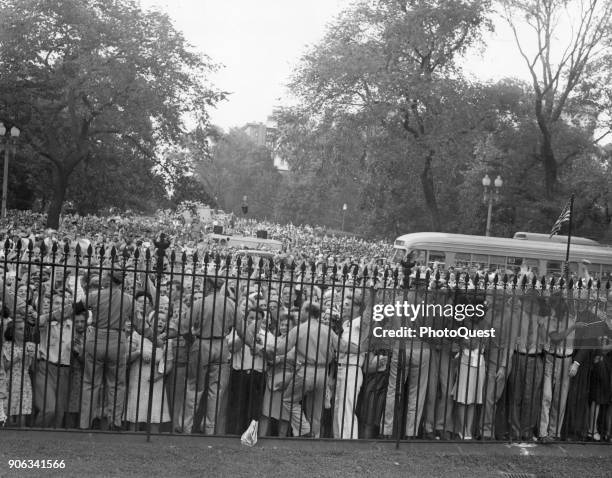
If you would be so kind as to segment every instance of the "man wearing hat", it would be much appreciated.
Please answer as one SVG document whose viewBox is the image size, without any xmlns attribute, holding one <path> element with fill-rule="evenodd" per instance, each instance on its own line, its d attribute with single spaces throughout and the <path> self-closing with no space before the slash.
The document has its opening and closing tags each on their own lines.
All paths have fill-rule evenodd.
<svg viewBox="0 0 612 478">
<path fill-rule="evenodd" d="M 91 281 L 88 287 L 87 306 L 92 310 L 92 324 L 86 330 L 85 360 L 80 421 L 80 428 L 85 429 L 91 426 L 93 410 L 97 409 L 103 382 L 105 395 L 102 399 L 103 413 L 100 429 L 121 428 L 126 388 L 126 336 L 124 329 L 126 322 L 132 321 L 132 296 L 124 292 L 124 271 L 116 270 L 104 273 L 99 287 L 93 290 Z"/>
</svg>

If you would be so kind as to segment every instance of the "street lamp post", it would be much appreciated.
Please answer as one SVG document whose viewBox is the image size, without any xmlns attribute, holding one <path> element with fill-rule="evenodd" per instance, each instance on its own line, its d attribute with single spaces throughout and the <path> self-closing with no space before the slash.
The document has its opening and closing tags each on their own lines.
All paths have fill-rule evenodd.
<svg viewBox="0 0 612 478">
<path fill-rule="evenodd" d="M 502 186 L 503 186 L 503 181 L 500 175 L 497 176 L 493 183 L 494 185 L 494 190 L 492 190 L 491 185 L 491 180 L 486 173 L 482 180 L 482 183 L 484 190 L 483 202 L 488 203 L 488 211 L 487 216 L 486 231 L 485 235 L 490 236 L 491 221 L 492 215 L 492 211 L 493 201 L 498 202 L 500 198 L 499 194 Z"/>
<path fill-rule="evenodd" d="M 13 148 L 13 156 L 16 156 L 16 144 L 20 134 L 20 131 L 17 127 L 13 126 L 10 131 L 10 138 L 6 136 L 7 130 L 3 123 L 0 123 L 0 141 L 4 146 L 4 165 L 3 174 L 2 197 L 1 209 L 0 213 L 2 218 L 6 218 L 7 212 L 8 175 L 10 149 Z"/>
<path fill-rule="evenodd" d="M 347 205 L 345 202 L 342 207 L 342 229 L 341 227 L 342 232 L 344 232 L 345 218 L 345 214 L 347 210 Z"/>
</svg>

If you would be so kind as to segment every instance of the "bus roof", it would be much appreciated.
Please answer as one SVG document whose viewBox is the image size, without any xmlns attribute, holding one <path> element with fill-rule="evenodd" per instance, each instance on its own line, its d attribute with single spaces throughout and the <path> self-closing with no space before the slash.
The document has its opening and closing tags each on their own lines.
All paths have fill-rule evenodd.
<svg viewBox="0 0 612 478">
<path fill-rule="evenodd" d="M 422 249 L 507 256 L 511 255 L 561 261 L 565 260 L 566 244 L 555 242 L 534 241 L 492 237 L 433 232 L 421 232 L 399 236 L 394 243 L 394 248 L 411 249 Z M 572 244 L 570 248 L 570 260 L 579 261 L 586 259 L 600 263 L 612 264 L 612 248 L 601 246 L 582 245 Z"/>
<path fill-rule="evenodd" d="M 545 242 L 554 242 L 566 244 L 568 237 L 561 235 L 555 235 L 551 238 L 549 234 L 534 233 L 526 232 L 516 232 L 512 239 L 527 240 Z M 572 244 L 585 245 L 591 245 L 598 246 L 602 244 L 594 240 L 582 237 L 578 237 L 572 236 L 571 241 Z"/>
</svg>

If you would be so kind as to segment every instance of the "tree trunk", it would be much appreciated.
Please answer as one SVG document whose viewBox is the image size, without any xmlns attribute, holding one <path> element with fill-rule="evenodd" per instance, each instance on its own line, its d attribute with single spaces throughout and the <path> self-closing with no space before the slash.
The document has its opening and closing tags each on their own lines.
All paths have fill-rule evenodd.
<svg viewBox="0 0 612 478">
<path fill-rule="evenodd" d="M 58 229 L 62 206 L 64 201 L 68 180 L 68 176 L 63 169 L 61 169 L 55 164 L 53 168 L 52 178 L 53 186 L 52 196 L 48 213 L 46 226 L 49 228 Z"/>
<path fill-rule="evenodd" d="M 549 132 L 542 132 L 542 142 L 540 146 L 540 156 L 544 167 L 545 181 L 545 192 L 547 198 L 551 198 L 555 190 L 557 181 L 557 165 L 556 160 L 552 146 L 552 143 Z"/>
<path fill-rule="evenodd" d="M 429 150 L 425 159 L 425 164 L 421 176 L 421 180 L 426 206 L 429 211 L 432 223 L 432 231 L 440 231 L 441 225 L 440 215 L 437 203 L 432 169 L 432 163 L 434 152 Z"/>
<path fill-rule="evenodd" d="M 544 95 L 536 93 L 535 110 L 537 123 L 541 134 L 540 155 L 540 159 L 544 168 L 545 190 L 546 197 L 550 199 L 555 189 L 557 178 L 557 165 L 552 146 L 552 139 L 550 117 L 545 114 Z M 553 100 L 549 98 L 548 103 Z"/>
</svg>

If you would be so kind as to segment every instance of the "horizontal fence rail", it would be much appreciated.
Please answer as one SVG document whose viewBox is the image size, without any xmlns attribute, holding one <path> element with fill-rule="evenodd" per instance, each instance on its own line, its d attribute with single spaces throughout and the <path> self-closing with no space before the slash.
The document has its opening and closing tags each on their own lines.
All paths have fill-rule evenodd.
<svg viewBox="0 0 612 478">
<path fill-rule="evenodd" d="M 260 436 L 406 439 L 579 440 L 603 440 L 612 438 L 612 316 L 606 312 L 610 283 L 539 278 L 529 275 L 495 276 L 460 274 L 420 274 L 407 268 L 363 269 L 215 255 L 175 254 L 162 234 L 155 243 L 156 250 L 87 250 L 6 243 L 0 271 L 2 310 L 0 373 L 0 414 L 8 426 L 19 427 L 148 431 L 152 433 L 200 433 L 210 435 L 241 435 L 255 419 Z"/>
</svg>

